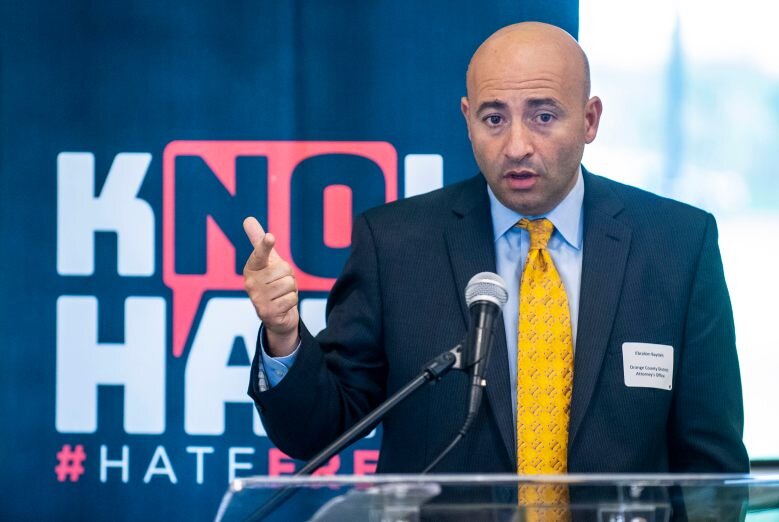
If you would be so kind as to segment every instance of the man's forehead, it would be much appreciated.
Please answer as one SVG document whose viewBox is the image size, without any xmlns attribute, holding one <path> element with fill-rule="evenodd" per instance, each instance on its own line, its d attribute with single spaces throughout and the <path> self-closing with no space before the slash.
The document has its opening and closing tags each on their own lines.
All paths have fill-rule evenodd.
<svg viewBox="0 0 779 522">
<path fill-rule="evenodd" d="M 509 80 L 513 79 L 520 80 L 528 79 L 531 75 L 540 77 L 555 76 L 559 77 L 567 76 L 581 67 L 580 61 L 573 53 L 569 53 L 557 46 L 538 42 L 527 45 L 515 45 L 480 54 L 474 57 L 468 71 L 469 76 L 476 80 L 502 79 Z"/>
<path fill-rule="evenodd" d="M 484 70 L 479 74 L 475 74 L 469 86 L 468 93 L 469 98 L 476 104 L 491 99 L 499 99 L 513 104 L 522 103 L 529 99 L 550 98 L 560 99 L 566 97 L 569 92 L 578 90 L 577 86 L 581 85 L 581 80 L 574 75 L 566 75 L 564 71 L 558 71 L 547 69 L 535 71 L 520 71 L 510 68 L 506 70 Z"/>
</svg>

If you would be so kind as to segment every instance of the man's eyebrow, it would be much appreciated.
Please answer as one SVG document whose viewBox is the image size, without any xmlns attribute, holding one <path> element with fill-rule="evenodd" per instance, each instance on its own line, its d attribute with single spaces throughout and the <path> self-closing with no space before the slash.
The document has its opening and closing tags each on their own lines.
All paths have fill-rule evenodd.
<svg viewBox="0 0 779 522">
<path fill-rule="evenodd" d="M 555 99 L 550 97 L 544 98 L 537 98 L 529 99 L 525 102 L 528 108 L 537 108 L 543 106 L 551 106 L 557 108 L 562 108 L 561 104 Z"/>
<path fill-rule="evenodd" d="M 507 103 L 500 100 L 493 100 L 491 101 L 487 101 L 480 104 L 476 113 L 477 115 L 489 109 L 496 110 L 505 110 L 507 107 Z"/>
<path fill-rule="evenodd" d="M 532 109 L 545 106 L 557 108 L 562 110 L 564 108 L 557 99 L 550 97 L 546 97 L 542 98 L 532 98 L 525 101 L 526 108 Z M 495 100 L 486 101 L 480 104 L 476 112 L 477 116 L 487 110 L 505 110 L 508 108 L 508 104 L 501 100 L 497 99 Z"/>
</svg>

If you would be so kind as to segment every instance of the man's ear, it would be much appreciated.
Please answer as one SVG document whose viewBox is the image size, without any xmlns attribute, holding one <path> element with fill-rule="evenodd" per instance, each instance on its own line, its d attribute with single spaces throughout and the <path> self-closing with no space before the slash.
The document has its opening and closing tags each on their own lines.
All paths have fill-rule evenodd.
<svg viewBox="0 0 779 522">
<path fill-rule="evenodd" d="M 461 111 L 465 119 L 467 128 L 468 136 L 469 140 L 471 139 L 470 126 L 470 121 L 469 116 L 470 112 L 469 99 L 464 95 L 461 99 Z"/>
<path fill-rule="evenodd" d="M 602 102 L 596 95 L 587 101 L 584 108 L 585 130 L 585 143 L 590 144 L 596 137 L 602 112 Z"/>
</svg>

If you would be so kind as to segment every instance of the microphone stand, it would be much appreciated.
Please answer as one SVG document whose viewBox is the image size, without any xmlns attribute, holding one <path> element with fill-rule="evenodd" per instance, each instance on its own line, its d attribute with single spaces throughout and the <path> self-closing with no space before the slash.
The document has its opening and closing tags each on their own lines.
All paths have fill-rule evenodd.
<svg viewBox="0 0 779 522">
<path fill-rule="evenodd" d="M 471 391 L 469 396 L 467 416 L 456 436 L 452 439 L 448 446 L 425 468 L 419 474 L 424 475 L 431 471 L 464 439 L 475 420 L 480 409 L 484 390 L 487 384 L 484 377 L 488 361 L 495 321 L 499 315 L 500 308 L 497 307 L 498 314 L 494 313 L 497 305 L 491 301 L 483 301 L 470 304 L 471 317 L 470 326 L 464 345 L 471 347 L 467 355 L 467 359 L 463 365 L 466 369 L 472 367 L 471 386 Z"/>
<path fill-rule="evenodd" d="M 428 363 L 420 374 L 386 400 L 369 414 L 339 437 L 308 462 L 305 466 L 295 473 L 294 477 L 308 476 L 346 447 L 352 443 L 366 430 L 372 425 L 380 420 L 399 403 L 425 385 L 433 381 L 441 380 L 451 369 L 465 370 L 462 342 L 453 348 L 439 355 Z M 278 491 L 264 504 L 251 514 L 247 520 L 253 522 L 262 520 L 270 514 L 299 490 L 286 486 Z"/>
</svg>

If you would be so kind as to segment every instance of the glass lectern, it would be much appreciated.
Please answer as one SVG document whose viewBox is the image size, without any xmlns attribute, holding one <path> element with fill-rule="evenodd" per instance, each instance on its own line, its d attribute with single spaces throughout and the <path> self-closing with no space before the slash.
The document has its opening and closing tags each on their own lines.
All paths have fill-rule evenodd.
<svg viewBox="0 0 779 522">
<path fill-rule="evenodd" d="M 393 475 L 313 477 L 254 477 L 234 480 L 223 498 L 216 520 L 226 522 L 256 520 L 365 521 L 374 522 L 563 520 L 605 522 L 662 522 L 675 520 L 712 521 L 746 520 L 750 522 L 779 521 L 779 475 L 624 475 L 571 474 L 558 476 L 477 475 Z M 519 491 L 525 488 L 550 488 L 565 488 L 567 502 L 555 505 L 539 503 L 529 505 L 520 501 Z M 272 510 L 263 512 L 262 507 L 280 496 L 286 497 Z"/>
</svg>

